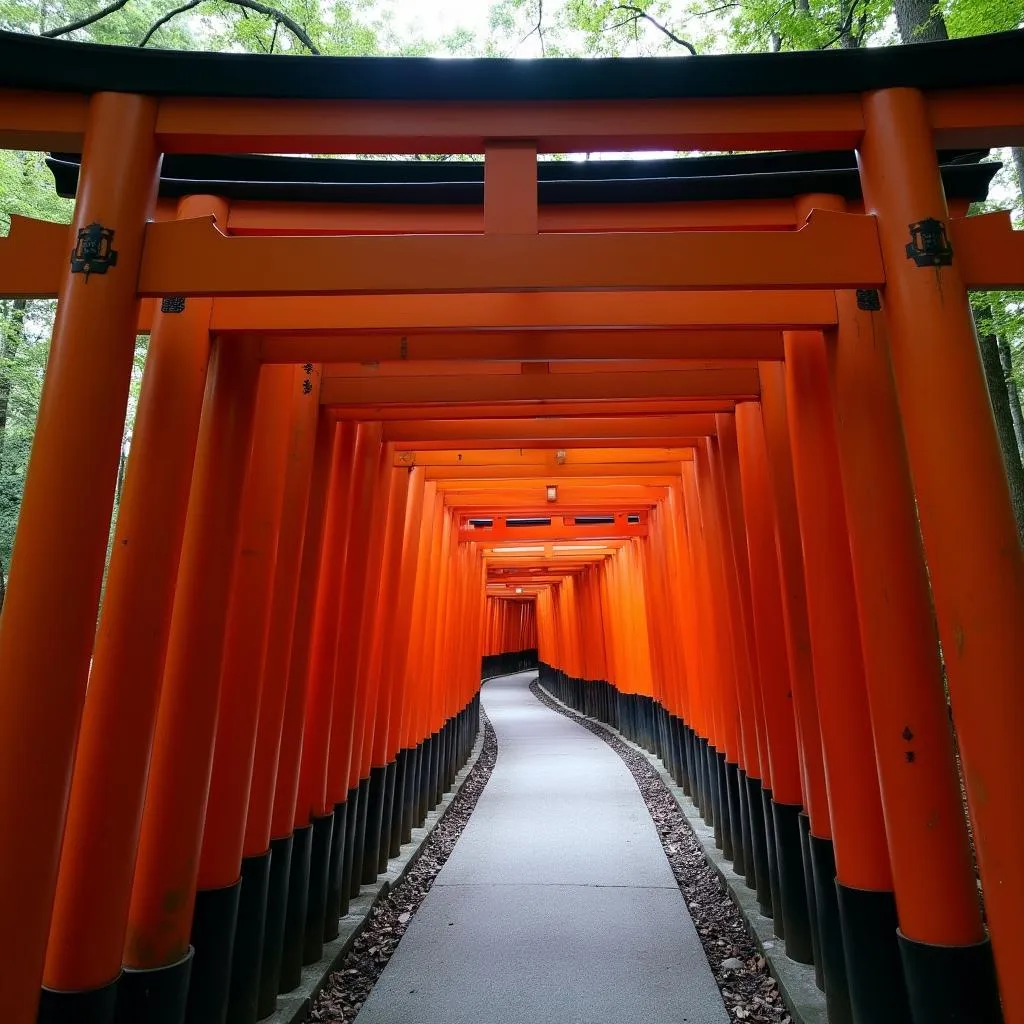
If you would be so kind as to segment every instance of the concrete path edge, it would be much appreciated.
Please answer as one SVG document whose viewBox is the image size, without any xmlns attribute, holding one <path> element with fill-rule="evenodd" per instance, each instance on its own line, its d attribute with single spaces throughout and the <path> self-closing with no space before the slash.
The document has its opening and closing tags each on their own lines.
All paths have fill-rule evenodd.
<svg viewBox="0 0 1024 1024">
<path fill-rule="evenodd" d="M 476 766 L 483 749 L 485 731 L 482 718 L 477 738 L 467 763 L 457 774 L 452 788 L 444 794 L 438 806 L 428 814 L 422 826 L 413 830 L 411 842 L 403 847 L 400 856 L 389 859 L 387 872 L 372 886 L 363 886 L 359 897 L 351 901 L 349 914 L 339 920 L 339 937 L 324 944 L 324 957 L 316 963 L 303 967 L 301 984 L 290 992 L 277 995 L 277 1010 L 259 1024 L 301 1024 L 308 1020 L 313 1004 L 364 928 L 373 909 L 407 873 L 436 826 L 460 791 L 467 777 Z"/>
<path fill-rule="evenodd" d="M 689 827 L 700 845 L 707 862 L 718 874 L 761 950 L 772 976 L 776 979 L 783 1000 L 795 1024 L 828 1024 L 824 993 L 816 987 L 814 967 L 795 962 L 786 955 L 784 944 L 774 933 L 772 920 L 760 914 L 755 893 L 746 887 L 745 880 L 733 871 L 732 865 L 715 845 L 714 830 L 704 822 L 697 807 L 674 781 L 660 758 L 634 743 L 613 727 L 583 714 L 560 701 L 547 688 L 540 686 L 544 693 L 573 716 L 592 722 L 621 741 L 649 762 L 677 803 Z"/>
</svg>

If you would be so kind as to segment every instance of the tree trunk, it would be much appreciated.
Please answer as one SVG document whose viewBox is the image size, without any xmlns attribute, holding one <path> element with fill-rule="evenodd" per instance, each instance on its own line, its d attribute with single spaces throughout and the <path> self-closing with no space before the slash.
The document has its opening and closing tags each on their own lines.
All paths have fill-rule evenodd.
<svg viewBox="0 0 1024 1024">
<path fill-rule="evenodd" d="M 6 364 L 15 358 L 24 339 L 24 323 L 27 305 L 27 299 L 16 299 L 11 302 L 10 313 L 6 327 L 0 335 L 0 454 L 2 451 L 8 416 L 12 381 L 10 370 Z"/>
<path fill-rule="evenodd" d="M 1010 346 L 1005 337 L 999 336 L 998 341 L 998 349 L 1009 398 L 1010 411 L 1018 447 L 1024 459 L 1024 416 L 1022 410 L 1019 392 L 1013 376 L 1012 357 Z"/>
<path fill-rule="evenodd" d="M 994 335 L 979 336 L 979 347 L 1008 480 L 1011 500 L 1020 538 L 1024 544 L 1024 470 L 1011 416 L 1009 395 L 998 350 L 998 341 Z"/>
<path fill-rule="evenodd" d="M 929 42 L 943 41 L 949 39 L 941 11 L 936 0 L 894 0 L 894 11 L 902 43 Z"/>
<path fill-rule="evenodd" d="M 1024 192 L 1024 147 L 1011 147 L 1010 151 L 1014 166 L 1019 191 Z"/>
</svg>

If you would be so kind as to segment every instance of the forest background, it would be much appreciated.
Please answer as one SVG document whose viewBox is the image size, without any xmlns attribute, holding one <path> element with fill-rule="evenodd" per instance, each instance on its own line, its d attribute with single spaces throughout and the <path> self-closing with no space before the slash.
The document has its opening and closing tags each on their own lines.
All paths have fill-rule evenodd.
<svg viewBox="0 0 1024 1024">
<path fill-rule="evenodd" d="M 110 0 L 0 0 L 0 29 L 131 47 L 319 55 L 547 58 L 559 56 L 681 56 L 763 51 L 871 47 L 976 35 L 1024 27 L 1024 0 L 633 0 L 385 0 Z M 50 301 L 0 300 L 0 609 L 49 350 L 55 303 Z M 1019 526 L 1024 537 L 1024 422 L 1018 389 L 1024 389 L 1024 293 L 978 293 L 972 296 L 983 358 Z M 69 223 L 74 204 L 56 197 L 43 154 L 0 150 L 0 234 L 7 233 L 11 213 Z M 1012 206 L 1017 223 L 1024 219 L 1024 150 L 993 150 L 987 159 L 1002 162 L 988 200 L 972 211 Z M 139 337 L 114 510 L 115 522 L 146 353 L 146 337 Z M 599 159 L 603 154 L 565 154 L 570 159 Z"/>
</svg>

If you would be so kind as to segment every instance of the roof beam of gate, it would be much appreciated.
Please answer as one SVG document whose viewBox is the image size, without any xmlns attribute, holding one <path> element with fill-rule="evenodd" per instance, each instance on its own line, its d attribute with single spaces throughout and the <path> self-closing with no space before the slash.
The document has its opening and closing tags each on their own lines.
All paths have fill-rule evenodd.
<svg viewBox="0 0 1024 1024">
<path fill-rule="evenodd" d="M 740 400 L 757 398 L 761 392 L 757 368 L 738 368 L 612 373 L 552 373 L 449 376 L 445 375 L 379 378 L 325 376 L 321 382 L 320 401 L 323 405 L 452 403 L 477 400 L 486 402 L 517 401 L 661 398 L 721 398 Z"/>
<path fill-rule="evenodd" d="M 217 298 L 214 303 L 210 329 L 216 333 L 311 332 L 341 334 L 472 331 L 532 331 L 616 329 L 639 330 L 659 329 L 756 328 L 794 329 L 830 326 L 836 323 L 836 306 L 833 292 L 798 289 L 755 292 L 697 292 L 503 293 L 467 294 L 454 303 L 450 296 L 431 295 L 306 297 L 302 298 Z M 149 317 L 156 306 L 149 304 Z"/>
<path fill-rule="evenodd" d="M 665 444 L 650 438 L 689 438 L 714 434 L 716 430 L 714 414 L 682 414 L 675 416 L 612 417 L 577 419 L 566 418 L 535 419 L 456 420 L 390 421 L 384 423 L 384 440 L 409 448 L 429 447 L 425 442 L 445 442 L 444 447 L 451 448 L 454 441 L 461 447 L 493 448 L 521 446 L 524 441 L 540 441 L 565 443 L 574 440 L 587 443 L 575 447 L 608 447 L 623 439 L 640 441 L 639 447 L 686 447 L 687 441 Z"/>
<path fill-rule="evenodd" d="M 344 335 L 291 333 L 266 335 L 260 339 L 260 354 L 263 362 L 379 362 L 469 360 L 548 361 L 610 359 L 730 359 L 781 360 L 784 347 L 779 329 L 650 330 L 508 331 Z"/>
<path fill-rule="evenodd" d="M 455 292 L 688 289 L 861 288 L 878 286 L 885 282 L 874 217 L 816 210 L 798 231 L 627 232 L 572 234 L 316 236 L 237 237 L 223 235 L 210 217 L 150 224 L 147 228 L 138 287 L 139 295 L 222 295 L 405 294 Z"/>
</svg>

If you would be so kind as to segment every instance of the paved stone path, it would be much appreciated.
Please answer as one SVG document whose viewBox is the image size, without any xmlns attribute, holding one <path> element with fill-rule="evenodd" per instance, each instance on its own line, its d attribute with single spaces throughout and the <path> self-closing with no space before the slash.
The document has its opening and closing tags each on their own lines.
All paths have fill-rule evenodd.
<svg viewBox="0 0 1024 1024">
<path fill-rule="evenodd" d="M 498 762 L 467 826 L 358 1017 L 357 1024 L 727 1024 L 728 1017 L 692 923 L 636 784 L 618 756 L 597 737 L 539 703 L 527 689 L 535 672 L 491 679 L 483 688 L 483 703 L 498 738 Z"/>
</svg>

